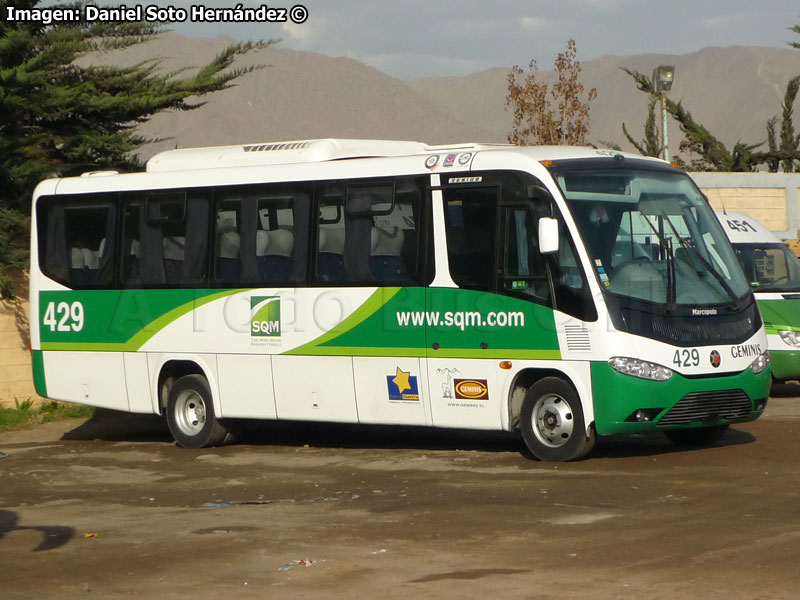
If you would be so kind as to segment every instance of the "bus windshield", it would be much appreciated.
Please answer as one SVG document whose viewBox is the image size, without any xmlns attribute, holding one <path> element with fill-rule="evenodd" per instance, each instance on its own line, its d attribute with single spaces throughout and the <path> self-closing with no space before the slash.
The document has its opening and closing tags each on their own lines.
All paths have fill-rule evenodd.
<svg viewBox="0 0 800 600">
<path fill-rule="evenodd" d="M 757 292 L 800 292 L 800 261 L 783 243 L 775 243 L 762 244 L 734 244 L 736 255 L 753 290 Z"/>
<path fill-rule="evenodd" d="M 608 293 L 645 302 L 664 305 L 668 312 L 676 306 L 711 305 L 723 304 L 738 307 L 750 290 L 730 245 L 707 202 L 689 177 L 676 171 L 633 167 L 597 168 L 584 164 L 572 168 L 562 164 L 553 172 L 571 210 L 602 287 Z"/>
</svg>

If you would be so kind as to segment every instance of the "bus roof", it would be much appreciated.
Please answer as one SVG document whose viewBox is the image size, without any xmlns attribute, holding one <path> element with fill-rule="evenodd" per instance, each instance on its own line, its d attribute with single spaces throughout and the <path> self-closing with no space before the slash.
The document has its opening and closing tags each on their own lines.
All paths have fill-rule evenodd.
<svg viewBox="0 0 800 600">
<path fill-rule="evenodd" d="M 255 166 L 307 163 L 360 158 L 394 157 L 494 150 L 518 150 L 536 160 L 554 160 L 574 158 L 590 158 L 602 156 L 616 156 L 644 158 L 638 155 L 586 147 L 548 146 L 538 146 L 522 147 L 504 144 L 467 143 L 444 145 L 427 145 L 420 142 L 387 140 L 325 139 L 306 140 L 198 148 L 179 149 L 162 152 L 152 157 L 147 163 L 146 170 L 151 173 L 195 170 L 213 168 Z"/>
<path fill-rule="evenodd" d="M 746 214 L 738 212 L 716 210 L 715 213 L 731 243 L 749 243 L 753 244 L 760 243 L 782 243 L 781 239 L 774 233 L 764 225 L 752 217 Z"/>
</svg>

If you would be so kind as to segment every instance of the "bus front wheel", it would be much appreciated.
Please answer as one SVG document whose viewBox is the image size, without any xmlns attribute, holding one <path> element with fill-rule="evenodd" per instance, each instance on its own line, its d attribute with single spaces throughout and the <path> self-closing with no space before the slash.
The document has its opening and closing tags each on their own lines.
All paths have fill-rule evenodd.
<svg viewBox="0 0 800 600">
<path fill-rule="evenodd" d="M 220 445 L 226 442 L 228 437 L 228 430 L 215 416 L 211 392 L 207 381 L 202 375 L 192 374 L 184 376 L 177 380 L 170 390 L 167 406 L 167 422 L 170 431 L 179 446 L 187 448 L 201 448 Z"/>
<path fill-rule="evenodd" d="M 528 389 L 522 404 L 520 422 L 523 439 L 531 453 L 538 459 L 543 461 L 562 462 L 579 459 L 591 451 L 595 442 L 595 433 L 593 427 L 587 432 L 581 405 L 577 394 L 569 383 L 557 377 L 547 377 L 540 380 Z"/>
</svg>

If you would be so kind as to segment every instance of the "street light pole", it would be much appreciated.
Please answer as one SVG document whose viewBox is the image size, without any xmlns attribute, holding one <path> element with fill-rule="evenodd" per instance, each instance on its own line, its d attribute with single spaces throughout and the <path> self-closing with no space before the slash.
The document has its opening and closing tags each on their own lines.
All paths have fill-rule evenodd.
<svg viewBox="0 0 800 600">
<path fill-rule="evenodd" d="M 662 91 L 660 97 L 662 116 L 663 145 L 663 158 L 665 161 L 669 161 L 669 151 L 668 132 L 667 121 L 666 98 L 666 93 Z"/>
<path fill-rule="evenodd" d="M 670 90 L 673 82 L 674 77 L 675 67 L 666 65 L 659 65 L 653 72 L 653 81 L 655 86 L 655 90 L 659 95 L 661 105 L 662 119 L 663 147 L 662 155 L 665 160 L 669 160 L 668 134 L 667 123 L 666 92 Z"/>
</svg>

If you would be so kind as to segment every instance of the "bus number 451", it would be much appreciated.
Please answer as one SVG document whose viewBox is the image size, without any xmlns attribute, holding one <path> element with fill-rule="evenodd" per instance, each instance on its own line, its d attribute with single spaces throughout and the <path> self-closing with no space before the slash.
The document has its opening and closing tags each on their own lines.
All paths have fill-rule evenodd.
<svg viewBox="0 0 800 600">
<path fill-rule="evenodd" d="M 81 331 L 84 325 L 84 308 L 81 302 L 74 302 L 70 304 L 63 302 L 56 303 L 50 302 L 46 308 L 43 320 L 43 325 L 53 331 L 64 332 L 75 331 L 73 332 Z"/>
</svg>

